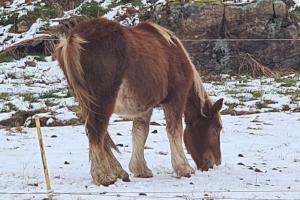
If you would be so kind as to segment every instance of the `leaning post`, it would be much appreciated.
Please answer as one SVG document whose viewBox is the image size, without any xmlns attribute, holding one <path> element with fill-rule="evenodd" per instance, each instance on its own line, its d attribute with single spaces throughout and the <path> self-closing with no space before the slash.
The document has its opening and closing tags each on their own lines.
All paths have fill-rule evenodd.
<svg viewBox="0 0 300 200">
<path fill-rule="evenodd" d="M 47 163 L 46 158 L 44 146 L 43 141 L 41 129 L 39 117 L 37 116 L 33 118 L 35 118 L 35 122 L 37 130 L 39 144 L 41 157 L 43 166 L 43 168 L 45 179 L 47 190 L 48 200 L 53 200 L 53 192 L 51 188 L 50 180 L 49 176 Z"/>
</svg>

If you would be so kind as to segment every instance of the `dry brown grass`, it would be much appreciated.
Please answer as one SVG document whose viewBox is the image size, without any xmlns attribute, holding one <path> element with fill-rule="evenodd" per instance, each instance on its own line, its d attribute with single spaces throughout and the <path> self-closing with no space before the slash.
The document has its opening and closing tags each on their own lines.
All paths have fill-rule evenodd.
<svg viewBox="0 0 300 200">
<path fill-rule="evenodd" d="M 55 45 L 59 42 L 59 38 L 60 36 L 65 34 L 72 30 L 81 23 L 86 21 L 90 19 L 91 18 L 78 16 L 73 16 L 73 17 L 66 19 L 55 20 L 60 23 L 59 24 L 55 26 L 46 28 L 46 29 L 38 33 L 40 34 L 44 34 L 31 39 L 26 40 L 16 43 L 15 43 L 5 48 L 0 54 L 9 55 L 10 55 L 17 59 L 21 58 L 29 54 L 40 54 L 51 55 L 54 49 Z"/>
<path fill-rule="evenodd" d="M 47 55 L 51 54 L 55 46 L 55 45 L 58 41 L 58 37 L 54 35 L 42 35 L 44 36 L 39 36 L 35 38 L 22 41 L 14 44 L 6 48 L 1 52 L 0 53 L 6 55 L 10 55 L 17 59 L 25 56 L 29 53 L 42 53 Z"/>
<path fill-rule="evenodd" d="M 239 56 L 239 64 L 238 73 L 240 74 L 249 75 L 254 78 L 257 78 L 262 76 L 269 77 L 274 77 L 278 74 L 277 73 L 271 70 L 271 69 L 264 65 L 258 62 L 251 54 L 247 53 L 241 53 Z"/>
<path fill-rule="evenodd" d="M 287 75 L 299 73 L 299 70 L 298 72 L 290 67 L 275 67 L 273 71 L 276 72 L 277 75 L 282 76 L 287 76 Z"/>
</svg>

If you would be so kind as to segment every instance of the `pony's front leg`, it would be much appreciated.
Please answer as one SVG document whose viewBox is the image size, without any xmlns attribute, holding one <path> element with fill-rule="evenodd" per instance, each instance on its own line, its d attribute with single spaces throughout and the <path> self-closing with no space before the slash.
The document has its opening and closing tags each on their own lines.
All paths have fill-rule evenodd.
<svg viewBox="0 0 300 200">
<path fill-rule="evenodd" d="M 147 166 L 147 164 L 144 157 L 144 146 L 149 132 L 149 128 L 150 120 L 152 113 L 152 109 L 148 112 L 142 116 L 134 119 L 133 121 L 132 136 L 132 141 L 133 149 L 131 159 L 129 165 L 129 170 L 133 173 L 135 177 L 142 177 L 144 178 L 153 177 L 153 175 L 151 171 Z"/>
<path fill-rule="evenodd" d="M 164 110 L 167 126 L 167 132 L 171 150 L 171 160 L 173 168 L 175 172 L 178 177 L 189 177 L 194 173 L 194 169 L 190 166 L 186 157 L 184 153 L 183 146 L 182 138 L 183 132 L 182 119 L 182 115 L 176 111 L 177 110 L 170 107 L 165 105 Z"/>
</svg>

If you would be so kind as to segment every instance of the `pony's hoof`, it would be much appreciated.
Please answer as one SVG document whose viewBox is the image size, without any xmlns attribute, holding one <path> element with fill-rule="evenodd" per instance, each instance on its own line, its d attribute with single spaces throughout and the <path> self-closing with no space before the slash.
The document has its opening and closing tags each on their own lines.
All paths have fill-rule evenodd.
<svg viewBox="0 0 300 200">
<path fill-rule="evenodd" d="M 153 173 L 152 172 L 147 166 L 141 167 L 136 167 L 134 168 L 130 166 L 130 170 L 134 175 L 134 177 L 144 178 L 148 178 L 153 177 Z"/>
<path fill-rule="evenodd" d="M 99 185 L 108 186 L 113 184 L 117 181 L 117 177 L 115 176 L 108 176 L 104 177 L 100 175 L 95 175 L 97 176 L 92 176 L 93 180 L 96 185 L 101 186 Z"/>
<path fill-rule="evenodd" d="M 131 161 L 129 164 L 129 168 L 130 172 L 134 174 L 134 177 L 147 178 L 153 177 L 152 171 L 147 167 L 146 163 L 142 164 L 139 165 Z"/>
<path fill-rule="evenodd" d="M 191 167 L 188 165 L 180 169 L 175 170 L 177 177 L 188 177 L 188 178 L 192 176 L 190 175 L 195 173 L 195 170 Z"/>
<path fill-rule="evenodd" d="M 144 178 L 149 178 L 153 177 L 153 174 L 151 170 L 147 169 L 147 170 L 134 174 L 135 177 Z"/>
<path fill-rule="evenodd" d="M 122 181 L 126 182 L 130 182 L 129 174 L 125 171 L 124 171 L 120 178 L 122 179 Z"/>
</svg>

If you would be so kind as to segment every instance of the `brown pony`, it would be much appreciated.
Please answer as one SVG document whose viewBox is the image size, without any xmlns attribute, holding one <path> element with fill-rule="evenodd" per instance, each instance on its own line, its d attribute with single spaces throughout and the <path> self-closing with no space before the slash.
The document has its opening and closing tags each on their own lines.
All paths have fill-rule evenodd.
<svg viewBox="0 0 300 200">
<path fill-rule="evenodd" d="M 205 170 L 221 163 L 220 142 L 220 131 L 222 127 L 219 112 L 222 106 L 222 99 L 212 104 L 206 93 L 199 75 L 191 61 L 188 54 L 179 39 L 170 31 L 156 24 L 150 22 L 144 23 L 132 28 L 125 27 L 116 22 L 103 19 L 94 19 L 79 26 L 60 41 L 53 55 L 57 59 L 62 70 L 82 109 L 82 115 L 86 122 L 86 126 L 89 142 L 89 155 L 91 162 L 91 175 L 96 185 L 107 185 L 112 184 L 119 178 L 129 182 L 129 175 L 122 167 L 113 154 L 111 148 L 117 149 L 107 131 L 110 115 L 114 113 L 133 118 L 132 142 L 133 150 L 128 169 L 137 177 L 152 177 L 153 175 L 144 158 L 144 146 L 148 135 L 150 118 L 154 107 L 162 106 L 165 115 L 168 136 L 170 144 L 172 165 L 177 177 L 189 177 L 194 171 L 188 162 L 183 150 L 182 139 L 183 130 L 182 119 L 184 113 L 186 125 L 185 133 L 185 144 L 199 168 Z"/>
</svg>

